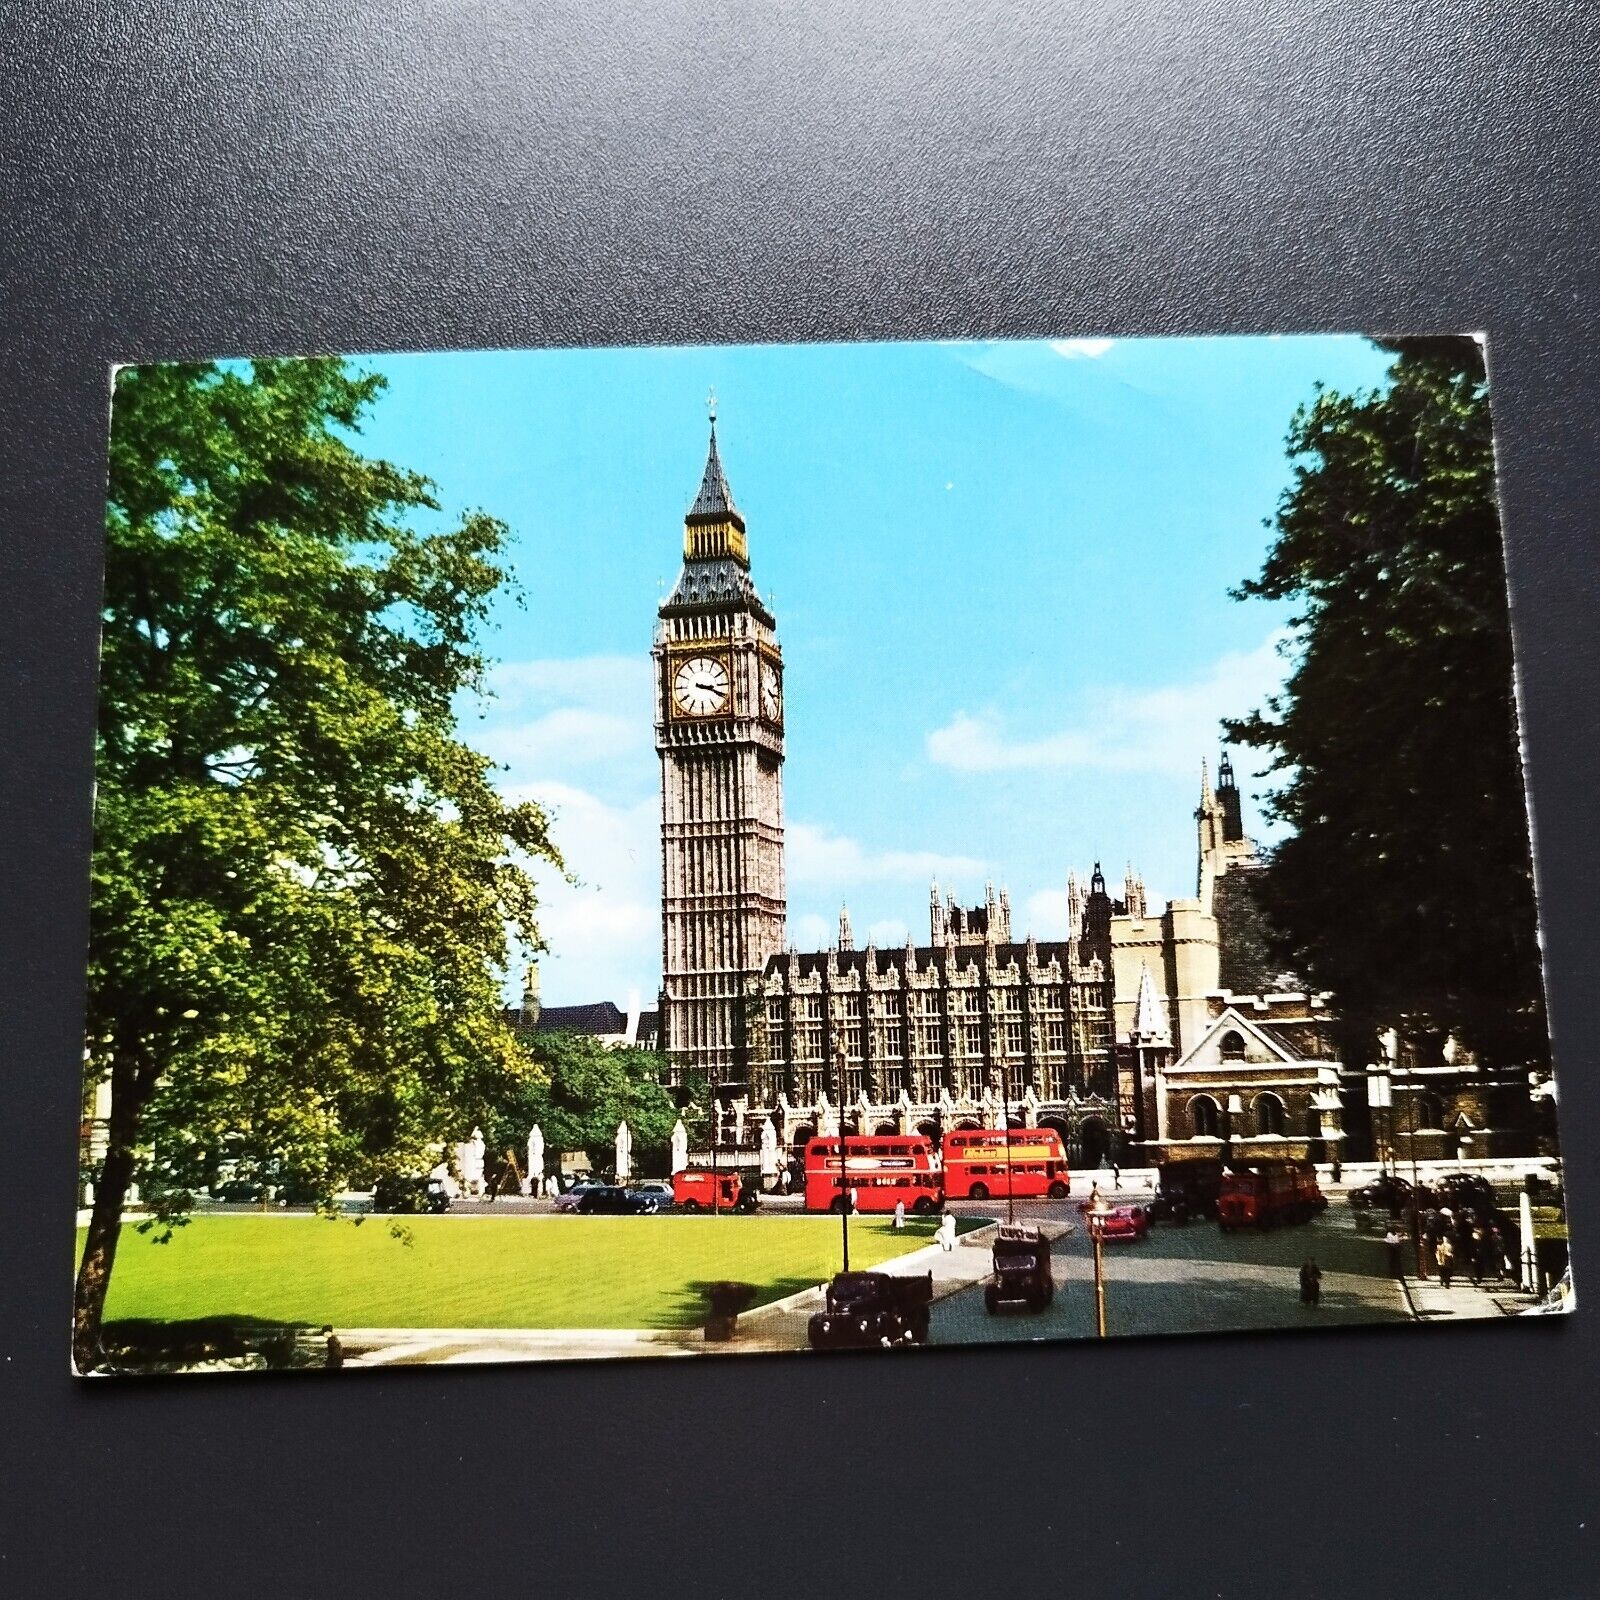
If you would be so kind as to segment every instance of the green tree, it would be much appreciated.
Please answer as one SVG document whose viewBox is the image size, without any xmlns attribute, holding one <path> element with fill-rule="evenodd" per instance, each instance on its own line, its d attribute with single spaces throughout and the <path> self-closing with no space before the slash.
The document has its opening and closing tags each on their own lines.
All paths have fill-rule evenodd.
<svg viewBox="0 0 1600 1600">
<path fill-rule="evenodd" d="M 1398 340 L 1386 390 L 1349 395 L 1325 391 L 1295 415 L 1288 441 L 1294 476 L 1278 507 L 1274 542 L 1261 573 L 1237 593 L 1296 603 L 1285 691 L 1256 714 L 1224 725 L 1230 737 L 1269 750 L 1281 779 L 1269 809 L 1293 831 L 1276 849 L 1261 890 L 1282 957 L 1333 996 L 1353 1050 L 1369 1060 L 1376 1032 L 1392 1026 L 1427 1051 L 1453 1034 L 1488 1067 L 1519 1066 L 1547 1058 L 1531 861 L 1513 694 L 1512 653 L 1485 370 L 1474 340 Z"/>
<path fill-rule="evenodd" d="M 497 1163 L 507 1149 L 521 1152 L 533 1123 L 541 1126 L 550 1162 L 563 1150 L 584 1150 L 597 1171 L 612 1167 L 617 1124 L 626 1119 L 632 1136 L 635 1169 L 665 1171 L 670 1136 L 679 1111 L 657 1080 L 661 1060 L 656 1053 L 632 1048 L 609 1048 L 587 1035 L 562 1032 L 527 1034 L 519 1040 L 528 1068 L 505 1086 L 485 1116 L 483 1127 L 489 1149 Z"/>
<path fill-rule="evenodd" d="M 470 1130 L 471 1108 L 528 1070 L 498 1012 L 508 925 L 536 944 L 530 859 L 557 860 L 537 807 L 505 804 L 490 783 L 491 764 L 456 737 L 456 702 L 481 683 L 480 633 L 502 572 L 503 525 L 480 513 L 428 532 L 414 525 L 439 510 L 427 479 L 358 453 L 353 441 L 383 382 L 332 360 L 134 367 L 118 374 L 111 431 L 88 1011 L 88 1076 L 110 1084 L 109 1146 L 100 1170 L 76 1292 L 74 1350 L 80 1369 L 93 1366 L 128 1186 L 139 1181 L 168 1225 L 182 1218 L 190 1190 L 228 1156 L 328 1197 L 342 1180 L 418 1169 L 437 1140 Z"/>
</svg>

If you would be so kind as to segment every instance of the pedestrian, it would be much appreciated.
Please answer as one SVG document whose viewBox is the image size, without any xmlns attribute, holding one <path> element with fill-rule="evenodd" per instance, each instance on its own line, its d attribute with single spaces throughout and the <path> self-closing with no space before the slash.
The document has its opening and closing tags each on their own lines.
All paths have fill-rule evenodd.
<svg viewBox="0 0 1600 1600">
<path fill-rule="evenodd" d="M 1487 1230 L 1480 1225 L 1472 1230 L 1470 1246 L 1470 1268 L 1473 1285 L 1477 1286 L 1492 1271 L 1493 1261 Z"/>
<path fill-rule="evenodd" d="M 1449 1288 L 1454 1267 L 1455 1253 L 1454 1247 L 1448 1235 L 1442 1235 L 1434 1246 L 1435 1264 L 1442 1287 Z"/>
<path fill-rule="evenodd" d="M 857 1187 L 853 1186 L 848 1190 L 848 1210 L 850 1214 L 856 1214 L 859 1209 L 859 1193 Z"/>
<path fill-rule="evenodd" d="M 1322 1273 L 1313 1258 L 1307 1258 L 1301 1267 L 1299 1275 L 1301 1303 L 1314 1308 L 1320 1304 L 1320 1288 Z"/>
<path fill-rule="evenodd" d="M 1403 1237 L 1392 1223 L 1383 1239 L 1387 1251 L 1389 1272 L 1392 1277 L 1398 1279 L 1403 1278 Z"/>
<path fill-rule="evenodd" d="M 1113 1160 L 1111 1167 L 1113 1190 L 1115 1191 L 1120 1189 L 1120 1167 L 1118 1162 Z"/>
<path fill-rule="evenodd" d="M 945 1253 L 953 1250 L 956 1237 L 956 1220 L 954 1214 L 947 1212 L 942 1218 L 938 1229 L 937 1236 L 940 1247 Z"/>
<path fill-rule="evenodd" d="M 326 1340 L 326 1369 L 331 1370 L 341 1369 L 344 1363 L 344 1356 L 341 1342 L 330 1325 L 325 1325 L 321 1331 Z"/>
<path fill-rule="evenodd" d="M 905 1226 L 906 1216 L 906 1208 L 903 1200 L 897 1200 L 893 1216 L 892 1228 L 896 1231 L 903 1230 Z"/>
</svg>

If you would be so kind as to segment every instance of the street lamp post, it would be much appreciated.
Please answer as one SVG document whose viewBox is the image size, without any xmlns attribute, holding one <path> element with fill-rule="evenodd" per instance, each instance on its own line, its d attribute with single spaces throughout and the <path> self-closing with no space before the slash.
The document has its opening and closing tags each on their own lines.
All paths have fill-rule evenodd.
<svg viewBox="0 0 1600 1600">
<path fill-rule="evenodd" d="M 1103 1235 L 1105 1221 L 1113 1209 L 1095 1183 L 1085 1215 L 1093 1246 L 1096 1306 L 1097 1337 L 1104 1339 L 1107 1335 L 1103 1251 Z"/>
<path fill-rule="evenodd" d="M 837 1118 L 840 1182 L 840 1204 L 842 1239 L 842 1271 L 848 1273 L 850 1269 L 849 1252 L 849 1223 L 852 1207 L 848 1176 L 848 1159 L 844 1127 L 844 1111 L 846 1095 L 847 1046 L 842 1038 L 836 1042 L 834 1056 L 836 1066 L 835 1085 L 838 1101 Z"/>
<path fill-rule="evenodd" d="M 1009 1079 L 1007 1065 L 1002 1059 L 1001 1073 L 1002 1117 L 1005 1145 L 1008 1224 L 1015 1224 L 1014 1200 L 1014 1179 L 1012 1166 L 1011 1137 L 1009 1122 Z"/>
</svg>

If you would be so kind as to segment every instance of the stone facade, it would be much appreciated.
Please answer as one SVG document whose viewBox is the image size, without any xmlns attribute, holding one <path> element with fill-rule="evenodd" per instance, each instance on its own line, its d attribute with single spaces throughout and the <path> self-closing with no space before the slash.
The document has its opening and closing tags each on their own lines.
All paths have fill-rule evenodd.
<svg viewBox="0 0 1600 1600">
<path fill-rule="evenodd" d="M 685 520 L 683 569 L 660 607 L 653 656 L 656 699 L 656 745 L 661 765 L 662 916 L 661 1044 L 666 1082 L 679 1085 L 692 1070 L 720 1083 L 748 1078 L 750 993 L 771 956 L 784 946 L 785 912 L 781 770 L 784 757 L 781 655 L 774 618 L 751 581 L 745 525 L 722 473 L 714 421 L 702 486 Z"/>
<path fill-rule="evenodd" d="M 1009 897 L 989 889 L 986 907 L 962 908 L 932 892 L 929 944 L 855 950 L 843 917 L 840 944 L 824 953 L 785 952 L 770 959 L 760 985 L 759 1031 L 750 1079 L 728 1091 L 747 1108 L 776 1110 L 784 1142 L 799 1145 L 842 1106 L 847 1131 L 871 1133 L 881 1128 L 935 1132 L 950 1127 L 996 1125 L 1004 1104 L 1019 1124 L 1056 1126 L 1078 1148 L 1107 1154 L 1119 1127 L 1112 1047 L 1108 947 L 1091 948 L 1085 930 L 1110 918 L 1113 906 L 1097 868 L 1077 938 L 1065 942 L 1009 941 Z"/>
<path fill-rule="evenodd" d="M 1294 974 L 1276 971 L 1256 893 L 1264 863 L 1244 829 L 1242 800 L 1226 753 L 1213 786 L 1202 767 L 1195 894 L 1151 911 L 1143 883 L 1130 868 L 1115 900 L 1097 864 L 1087 884 L 1068 874 L 1068 939 L 1014 938 L 1008 893 L 989 887 L 982 906 L 964 907 L 932 886 L 927 944 L 856 950 L 846 913 L 835 947 L 813 953 L 786 948 L 781 770 L 784 757 L 782 660 L 773 615 L 751 581 L 745 527 L 722 473 L 713 421 L 705 478 L 685 522 L 683 571 L 660 610 L 655 643 L 656 741 L 661 763 L 663 966 L 660 1018 L 664 1081 L 687 1097 L 698 1079 L 713 1089 L 720 1148 L 751 1157 L 766 1123 L 789 1148 L 820 1132 L 927 1131 L 1011 1122 L 1057 1126 L 1079 1165 L 1225 1151 L 1233 1156 L 1279 1154 L 1323 1159 L 1532 1153 L 1527 1084 L 1487 1083 L 1465 1057 L 1420 1062 L 1398 1048 L 1387 1062 L 1341 1062 L 1334 1018 Z"/>
</svg>

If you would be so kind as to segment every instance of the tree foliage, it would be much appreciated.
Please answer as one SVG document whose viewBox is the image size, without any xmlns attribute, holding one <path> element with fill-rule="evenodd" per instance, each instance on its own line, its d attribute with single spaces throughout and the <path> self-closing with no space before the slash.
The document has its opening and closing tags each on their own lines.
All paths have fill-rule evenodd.
<svg viewBox="0 0 1600 1600">
<path fill-rule="evenodd" d="M 1512 653 L 1485 372 L 1479 347 L 1467 338 L 1395 341 L 1389 387 L 1373 394 L 1322 392 L 1293 419 L 1288 442 L 1294 476 L 1277 510 L 1275 540 L 1262 571 L 1238 593 L 1297 604 L 1285 692 L 1247 719 L 1226 725 L 1229 737 L 1270 750 L 1282 779 L 1269 808 L 1293 830 L 1275 852 L 1262 891 L 1284 958 L 1332 996 L 1359 1049 L 1391 1025 L 1418 1042 L 1454 1035 L 1487 1065 L 1521 1065 L 1547 1056 L 1530 854 L 1513 693 Z"/>
<path fill-rule="evenodd" d="M 525 1034 L 519 1042 L 530 1067 L 492 1103 L 482 1124 L 490 1153 L 497 1160 L 509 1149 L 522 1155 L 530 1129 L 536 1122 L 544 1135 L 548 1166 L 563 1151 L 585 1151 L 596 1171 L 607 1171 L 614 1163 L 614 1140 L 619 1122 L 626 1120 L 633 1139 L 634 1164 L 637 1170 L 665 1172 L 671 1132 L 679 1114 L 669 1094 L 658 1084 L 659 1059 L 654 1052 L 630 1048 L 608 1048 L 588 1035 L 561 1032 Z"/>
<path fill-rule="evenodd" d="M 471 1128 L 472 1109 L 527 1069 L 499 1015 L 507 925 L 535 943 L 533 883 L 519 860 L 556 859 L 537 807 L 505 804 L 490 782 L 491 764 L 456 737 L 456 700 L 481 682 L 480 635 L 502 571 L 503 525 L 481 513 L 444 527 L 428 480 L 357 451 L 354 439 L 383 382 L 332 360 L 134 367 L 118 374 L 111 433 L 89 985 L 88 1074 L 111 1081 L 110 1139 L 79 1283 L 79 1361 L 91 1358 L 126 1185 L 142 1182 L 170 1220 L 222 1159 L 294 1179 L 325 1196 L 339 1183 L 425 1166 L 430 1145 Z"/>
</svg>

